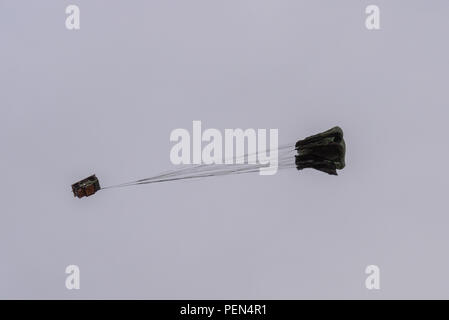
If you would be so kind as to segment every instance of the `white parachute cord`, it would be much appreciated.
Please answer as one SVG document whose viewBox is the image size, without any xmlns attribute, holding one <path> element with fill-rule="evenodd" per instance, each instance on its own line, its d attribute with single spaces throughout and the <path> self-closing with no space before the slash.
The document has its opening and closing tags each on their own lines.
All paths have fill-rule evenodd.
<svg viewBox="0 0 449 320">
<path fill-rule="evenodd" d="M 216 176 L 230 174 L 254 172 L 268 166 L 268 164 L 250 164 L 248 163 L 236 164 L 237 160 L 241 160 L 253 155 L 257 155 L 271 150 L 266 150 L 242 155 L 238 157 L 229 158 L 223 162 L 233 162 L 234 164 L 209 164 L 185 165 L 181 168 L 175 170 L 167 171 L 157 175 L 148 178 L 136 180 L 125 183 L 104 187 L 101 189 L 109 189 L 151 183 L 170 181 Z M 294 163 L 294 159 L 293 154 L 295 150 L 291 143 L 278 148 L 278 168 L 293 167 L 288 165 Z"/>
</svg>

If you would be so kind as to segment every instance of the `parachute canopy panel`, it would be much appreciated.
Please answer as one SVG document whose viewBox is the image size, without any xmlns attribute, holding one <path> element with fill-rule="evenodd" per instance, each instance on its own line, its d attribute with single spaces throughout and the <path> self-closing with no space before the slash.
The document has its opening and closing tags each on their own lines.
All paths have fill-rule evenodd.
<svg viewBox="0 0 449 320">
<path fill-rule="evenodd" d="M 98 178 L 94 175 L 90 176 L 77 182 L 72 185 L 72 189 L 74 196 L 79 198 L 86 197 L 90 196 L 94 194 L 99 190 L 100 190 L 100 186 Z"/>
<path fill-rule="evenodd" d="M 305 168 L 313 168 L 320 171 L 325 172 L 331 175 L 337 175 L 337 170 L 343 169 L 345 166 L 345 153 L 346 149 L 345 142 L 343 138 L 343 132 L 341 128 L 337 126 L 329 130 L 306 138 L 297 142 L 295 148 L 298 153 L 295 157 L 296 169 L 301 170 Z"/>
</svg>

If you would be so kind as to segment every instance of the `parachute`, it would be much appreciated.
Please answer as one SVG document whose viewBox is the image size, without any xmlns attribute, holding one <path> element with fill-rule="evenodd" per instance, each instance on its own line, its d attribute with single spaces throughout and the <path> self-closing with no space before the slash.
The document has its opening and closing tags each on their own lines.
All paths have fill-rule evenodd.
<svg viewBox="0 0 449 320">
<path fill-rule="evenodd" d="M 296 168 L 299 170 L 306 168 L 313 168 L 327 173 L 331 175 L 338 175 L 336 170 L 345 168 L 345 154 L 346 148 L 343 136 L 343 130 L 339 127 L 334 127 L 334 128 L 299 141 L 295 145 L 295 149 L 299 152 L 295 157 Z"/>
<path fill-rule="evenodd" d="M 278 169 L 286 169 L 296 167 L 297 170 L 302 170 L 308 168 L 312 168 L 333 175 L 338 175 L 336 171 L 345 168 L 345 158 L 346 146 L 343 137 L 343 132 L 341 128 L 337 126 L 323 132 L 308 137 L 293 144 L 289 144 L 281 146 L 277 149 L 278 153 Z M 254 164 L 243 163 L 239 164 L 209 164 L 189 165 L 146 178 L 109 186 L 101 187 L 98 179 L 94 174 L 73 184 L 72 189 L 74 196 L 80 198 L 90 196 L 101 190 L 126 187 L 147 184 L 199 178 L 212 177 L 225 175 L 249 173 L 258 171 L 268 166 L 265 164 Z M 246 154 L 240 157 L 248 158 L 249 154 Z M 240 161 L 235 161 L 232 163 L 237 163 Z"/>
</svg>

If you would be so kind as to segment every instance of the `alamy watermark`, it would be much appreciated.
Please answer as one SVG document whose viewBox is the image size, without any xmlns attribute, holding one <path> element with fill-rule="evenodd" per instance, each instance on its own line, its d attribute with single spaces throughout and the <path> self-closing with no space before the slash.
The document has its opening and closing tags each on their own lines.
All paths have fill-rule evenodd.
<svg viewBox="0 0 449 320">
<path fill-rule="evenodd" d="M 220 130 L 211 128 L 202 131 L 202 125 L 201 121 L 193 121 L 192 126 L 192 135 L 187 129 L 179 128 L 172 131 L 170 135 L 170 142 L 177 142 L 172 148 L 170 152 L 170 160 L 174 165 L 183 164 L 255 164 L 266 165 L 258 170 L 260 175 L 272 175 L 276 173 L 278 168 L 278 129 L 268 129 L 269 143 L 267 145 L 267 129 L 224 129 L 224 136 Z"/>
<path fill-rule="evenodd" d="M 365 12 L 367 16 L 365 22 L 365 27 L 369 30 L 379 30 L 380 28 L 380 8 L 376 5 L 370 5 L 365 8 Z"/>
<path fill-rule="evenodd" d="M 69 5 L 68 7 L 67 5 L 65 12 L 68 16 L 67 16 L 65 21 L 65 25 L 68 30 L 79 30 L 80 28 L 80 10 L 78 6 L 76 5 Z"/>
<path fill-rule="evenodd" d="M 365 273 L 368 275 L 365 281 L 365 287 L 369 290 L 379 290 L 380 288 L 380 268 L 376 265 L 368 265 L 365 269 Z"/>
<path fill-rule="evenodd" d="M 68 290 L 79 289 L 80 289 L 80 270 L 79 266 L 75 265 L 70 265 L 66 267 L 65 272 L 65 273 L 69 275 L 66 277 L 65 285 Z"/>
</svg>

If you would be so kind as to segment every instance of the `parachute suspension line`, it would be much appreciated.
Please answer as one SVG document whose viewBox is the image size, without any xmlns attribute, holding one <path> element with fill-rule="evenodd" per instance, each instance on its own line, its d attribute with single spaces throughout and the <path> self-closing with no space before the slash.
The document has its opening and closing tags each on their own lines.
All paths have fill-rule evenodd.
<svg viewBox="0 0 449 320">
<path fill-rule="evenodd" d="M 253 164 L 236 162 L 244 162 L 246 158 L 271 151 L 269 149 L 261 151 L 242 155 L 238 157 L 228 158 L 224 160 L 224 164 L 208 164 L 186 165 L 174 170 L 170 170 L 151 177 L 100 188 L 103 190 L 115 188 L 119 188 L 137 185 L 173 181 L 200 178 L 227 175 L 249 173 L 256 172 L 264 168 L 269 167 L 269 164 L 263 164 L 257 163 Z M 296 152 L 294 144 L 289 144 L 278 147 L 278 169 L 294 168 L 295 164 L 294 155 Z M 225 164 L 227 163 L 234 163 L 232 164 Z"/>
</svg>

